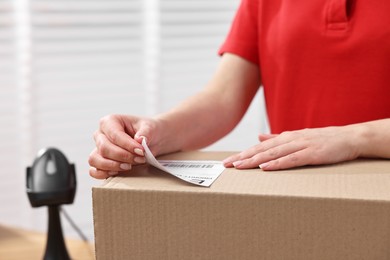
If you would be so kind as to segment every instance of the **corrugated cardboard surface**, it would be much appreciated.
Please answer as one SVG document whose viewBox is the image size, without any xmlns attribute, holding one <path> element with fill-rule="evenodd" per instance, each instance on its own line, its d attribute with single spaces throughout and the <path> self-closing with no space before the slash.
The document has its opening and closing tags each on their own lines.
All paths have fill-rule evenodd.
<svg viewBox="0 0 390 260">
<path fill-rule="evenodd" d="M 390 160 L 359 160 L 330 166 L 310 167 L 274 172 L 264 172 L 259 169 L 239 171 L 232 169 L 226 169 L 210 188 L 199 187 L 189 184 L 149 166 L 136 167 L 126 175 L 108 179 L 99 187 L 93 187 L 93 196 L 96 254 L 97 259 L 271 259 L 390 259 Z M 218 160 L 224 158 L 230 153 L 194 152 L 166 155 L 164 159 L 203 159 Z"/>
</svg>

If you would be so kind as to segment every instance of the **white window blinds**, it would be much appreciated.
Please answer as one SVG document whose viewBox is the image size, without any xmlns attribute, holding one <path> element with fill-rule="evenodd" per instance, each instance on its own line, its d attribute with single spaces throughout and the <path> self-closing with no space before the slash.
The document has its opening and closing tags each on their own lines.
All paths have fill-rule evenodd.
<svg viewBox="0 0 390 260">
<path fill-rule="evenodd" d="M 36 100 L 34 108 L 35 117 L 34 126 L 38 134 L 35 143 L 36 149 L 43 147 L 54 146 L 60 149 L 72 160 L 76 163 L 78 183 L 78 189 L 75 204 L 68 208 L 70 215 L 77 216 L 77 221 L 81 228 L 91 236 L 93 234 L 92 225 L 91 187 L 92 181 L 88 174 L 87 158 L 93 148 L 92 135 L 97 127 L 99 118 L 109 113 L 122 113 L 145 114 L 145 91 L 143 87 L 143 40 L 143 2 L 134 0 L 130 1 L 120 0 L 113 1 L 91 0 L 64 1 L 60 0 L 35 0 L 30 2 L 31 8 L 32 64 L 31 63 L 33 89 Z M 41 223 L 41 217 L 37 217 L 37 222 Z"/>
<path fill-rule="evenodd" d="M 195 1 L 165 0 L 161 2 L 161 65 L 162 73 L 161 84 L 163 99 L 162 109 L 167 109 L 171 107 L 187 96 L 203 87 L 214 71 L 219 58 L 217 56 L 217 51 L 225 38 L 238 1 L 204 1 L 206 0 Z"/>
<path fill-rule="evenodd" d="M 14 193 L 21 194 L 24 190 L 21 184 L 24 181 L 23 170 L 19 161 L 21 141 L 20 136 L 16 134 L 20 127 L 19 115 L 20 113 L 18 105 L 19 101 L 17 85 L 17 63 L 15 33 L 14 8 L 12 0 L 0 0 L 0 138 L 0 175 L 1 179 L 0 186 L 1 191 L 0 200 L 0 220 L 7 219 L 10 224 L 17 225 L 18 223 L 14 218 L 21 213 L 19 206 L 22 202 L 22 198 Z"/>
</svg>

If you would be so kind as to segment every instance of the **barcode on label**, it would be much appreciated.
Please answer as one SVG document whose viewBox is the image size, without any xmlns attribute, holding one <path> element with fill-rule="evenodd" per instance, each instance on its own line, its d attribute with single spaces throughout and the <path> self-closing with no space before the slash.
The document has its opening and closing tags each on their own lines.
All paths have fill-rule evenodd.
<svg viewBox="0 0 390 260">
<path fill-rule="evenodd" d="M 165 164 L 161 164 L 165 167 L 172 168 L 198 168 L 205 169 L 205 168 L 209 169 L 214 167 L 214 164 L 179 164 L 171 163 L 167 163 Z"/>
</svg>

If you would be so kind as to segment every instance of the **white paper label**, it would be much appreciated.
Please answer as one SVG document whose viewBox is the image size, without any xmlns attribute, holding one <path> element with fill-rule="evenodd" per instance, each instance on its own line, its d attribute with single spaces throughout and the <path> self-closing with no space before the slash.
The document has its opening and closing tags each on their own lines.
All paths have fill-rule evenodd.
<svg viewBox="0 0 390 260">
<path fill-rule="evenodd" d="M 143 138 L 142 145 L 145 151 L 146 162 L 159 169 L 177 177 L 187 182 L 205 187 L 209 187 L 219 176 L 225 168 L 221 161 L 212 161 L 176 160 L 157 160 L 153 155 L 147 145 Z"/>
</svg>

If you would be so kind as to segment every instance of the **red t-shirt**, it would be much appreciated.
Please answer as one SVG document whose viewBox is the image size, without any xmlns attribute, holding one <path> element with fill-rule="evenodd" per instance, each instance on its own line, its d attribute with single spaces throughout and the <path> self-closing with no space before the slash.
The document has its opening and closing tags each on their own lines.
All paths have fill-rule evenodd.
<svg viewBox="0 0 390 260">
<path fill-rule="evenodd" d="M 390 117 L 390 0 L 318 0 L 314 1 L 300 0 L 243 0 L 237 13 L 229 34 L 219 53 L 233 53 L 259 65 L 263 84 L 270 126 L 273 133 L 279 133 L 286 130 L 351 124 Z"/>
</svg>

